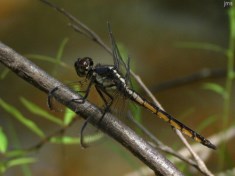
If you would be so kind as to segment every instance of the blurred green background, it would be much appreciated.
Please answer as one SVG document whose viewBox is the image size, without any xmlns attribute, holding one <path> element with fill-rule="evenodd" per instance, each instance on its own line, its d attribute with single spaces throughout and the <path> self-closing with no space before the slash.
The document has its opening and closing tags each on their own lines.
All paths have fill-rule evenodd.
<svg viewBox="0 0 235 176">
<path fill-rule="evenodd" d="M 180 77 L 192 74 L 206 68 L 213 69 L 226 69 L 227 61 L 225 55 L 218 52 L 207 50 L 178 47 L 179 42 L 202 42 L 215 44 L 228 49 L 229 35 L 229 27 L 228 8 L 224 8 L 224 2 L 211 0 L 207 1 L 189 1 L 157 0 L 140 1 L 132 0 L 126 1 L 90 0 L 84 1 L 72 0 L 66 1 L 60 0 L 52 1 L 67 10 L 92 29 L 110 46 L 107 28 L 107 20 L 111 23 L 112 29 L 116 39 L 127 51 L 131 58 L 131 63 L 137 73 L 151 90 L 158 85 L 168 80 L 173 80 Z M 112 64 L 112 58 L 106 51 L 93 42 L 72 30 L 67 24 L 67 19 L 38 0 L 0 0 L 0 40 L 22 55 L 37 54 L 55 57 L 61 43 L 64 39 L 69 38 L 61 60 L 72 67 L 68 69 L 44 61 L 32 60 L 38 65 L 63 82 L 75 81 L 78 77 L 73 69 L 73 64 L 77 57 L 88 56 L 94 58 L 95 63 Z M 99 174 L 116 176 L 123 175 L 144 165 L 122 147 L 111 139 L 106 138 L 83 151 L 79 145 L 66 145 L 46 144 L 41 150 L 31 155 L 39 159 L 36 163 L 29 165 L 25 172 L 21 167 L 15 167 L 7 171 L 4 175 L 26 175 L 26 174 L 51 176 L 74 175 L 95 175 Z M 205 137 L 222 131 L 223 98 L 211 90 L 202 89 L 204 83 L 213 82 L 224 86 L 225 77 L 205 79 L 181 86 L 153 93 L 167 111 L 189 126 L 196 130 L 209 118 L 214 119 L 201 132 Z M 0 97 L 7 102 L 19 109 L 26 116 L 38 124 L 42 130 L 49 134 L 59 128 L 56 125 L 29 113 L 21 104 L 19 98 L 23 96 L 40 106 L 49 112 L 46 102 L 47 96 L 10 72 L 0 83 Z M 9 142 L 9 149 L 29 147 L 37 143 L 39 139 L 0 107 L 0 126 L 8 136 Z M 160 139 L 174 148 L 181 148 L 182 144 L 168 125 L 156 118 L 150 113 L 142 111 L 143 124 Z M 210 170 L 217 172 L 234 167 L 235 156 L 234 149 L 234 143 L 230 140 L 223 151 L 229 158 L 225 165 L 221 160 L 220 149 L 214 152 L 206 163 Z M 235 102 L 233 90 L 229 123 L 234 125 Z M 71 133 L 79 135 L 80 128 L 83 123 L 82 119 L 70 129 Z M 0 74 L 6 68 L 0 65 Z M 58 118 L 62 118 L 63 114 L 57 112 Z"/>
</svg>

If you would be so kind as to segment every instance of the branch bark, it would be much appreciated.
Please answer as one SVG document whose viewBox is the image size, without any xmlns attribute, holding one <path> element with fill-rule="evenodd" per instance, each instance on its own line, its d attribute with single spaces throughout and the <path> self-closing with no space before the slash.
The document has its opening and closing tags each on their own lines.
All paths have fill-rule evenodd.
<svg viewBox="0 0 235 176">
<path fill-rule="evenodd" d="M 56 91 L 54 95 L 55 99 L 69 108 L 85 119 L 89 117 L 92 117 L 90 122 L 94 125 L 117 141 L 125 147 L 141 160 L 149 167 L 158 175 L 172 175 L 179 176 L 183 174 L 175 168 L 173 164 L 169 161 L 155 149 L 128 127 L 111 114 L 107 113 L 101 120 L 102 111 L 93 105 L 86 101 L 86 102 L 82 104 L 78 104 L 73 102 L 69 103 L 71 99 L 78 99 L 82 97 L 68 88 L 60 82 L 54 78 L 49 75 L 44 71 L 33 63 L 14 51 L 14 50 L 0 42 L 0 62 L 9 68 L 19 76 L 32 85 L 46 93 L 50 92 L 50 91 L 56 87 L 59 87 L 58 91 Z"/>
</svg>

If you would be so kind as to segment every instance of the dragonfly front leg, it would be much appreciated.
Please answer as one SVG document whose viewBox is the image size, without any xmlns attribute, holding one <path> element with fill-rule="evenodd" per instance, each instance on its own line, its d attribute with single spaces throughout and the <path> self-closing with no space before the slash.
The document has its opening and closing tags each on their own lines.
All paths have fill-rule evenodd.
<svg viewBox="0 0 235 176">
<path fill-rule="evenodd" d="M 59 86 L 58 86 L 54 88 L 48 92 L 47 103 L 48 106 L 50 110 L 54 110 L 52 103 L 52 101 L 51 101 L 53 97 L 54 92 L 56 92 L 59 88 Z"/>
<path fill-rule="evenodd" d="M 83 91 L 77 91 L 80 92 L 85 92 L 85 95 L 81 98 L 77 99 L 73 99 L 69 101 L 71 102 L 75 102 L 81 104 L 83 104 L 87 98 L 90 92 L 92 84 L 94 83 L 94 79 L 93 77 L 90 81 L 89 86 L 88 84 L 87 90 Z"/>
<path fill-rule="evenodd" d="M 84 103 L 85 99 L 88 97 L 90 90 L 91 87 L 94 81 L 94 79 L 91 79 L 91 80 L 87 88 L 87 90 L 83 91 L 84 90 L 78 91 L 75 92 L 81 93 L 85 93 L 84 97 L 79 99 L 73 99 L 69 101 L 69 103 L 71 102 Z M 57 86 L 55 87 L 51 90 L 48 92 L 47 103 L 48 106 L 50 110 L 54 110 L 53 104 L 52 102 L 53 94 L 58 90 L 60 86 Z"/>
</svg>

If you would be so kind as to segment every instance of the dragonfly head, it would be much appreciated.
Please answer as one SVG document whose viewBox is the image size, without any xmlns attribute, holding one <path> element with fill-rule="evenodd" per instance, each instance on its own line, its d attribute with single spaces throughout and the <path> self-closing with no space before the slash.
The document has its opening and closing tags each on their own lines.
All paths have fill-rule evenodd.
<svg viewBox="0 0 235 176">
<path fill-rule="evenodd" d="M 78 58 L 74 65 L 75 67 L 75 69 L 79 77 L 83 77 L 87 75 L 89 71 L 93 68 L 93 63 L 92 59 L 88 57 L 83 57 L 85 58 Z"/>
</svg>

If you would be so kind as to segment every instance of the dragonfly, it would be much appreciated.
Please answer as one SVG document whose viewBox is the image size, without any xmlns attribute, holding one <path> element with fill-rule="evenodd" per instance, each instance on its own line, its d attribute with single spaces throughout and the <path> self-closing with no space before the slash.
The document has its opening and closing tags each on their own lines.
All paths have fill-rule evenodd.
<svg viewBox="0 0 235 176">
<path fill-rule="evenodd" d="M 201 135 L 185 125 L 181 122 L 165 111 L 158 106 L 146 99 L 141 95 L 134 90 L 130 85 L 130 60 L 129 56 L 126 64 L 121 56 L 120 52 L 118 48 L 110 26 L 108 25 L 110 40 L 111 38 L 112 50 L 112 55 L 114 64 L 110 65 L 98 64 L 94 65 L 93 59 L 89 57 L 77 58 L 74 64 L 75 69 L 77 74 L 80 78 L 84 78 L 90 81 L 89 82 L 86 91 L 82 98 L 73 100 L 79 103 L 83 103 L 87 98 L 93 85 L 103 101 L 105 106 L 103 116 L 109 111 L 116 97 L 112 96 L 111 92 L 117 92 L 127 99 L 131 100 L 133 102 L 138 105 L 143 107 L 150 111 L 155 115 L 171 125 L 173 127 L 181 131 L 182 133 L 191 138 L 195 141 L 200 143 L 207 147 L 212 149 L 216 149 L 216 146 L 211 143 L 211 142 Z M 125 76 L 121 71 L 126 70 Z"/>
</svg>

